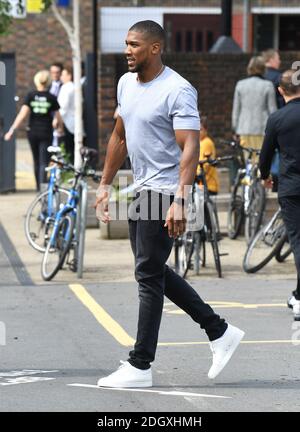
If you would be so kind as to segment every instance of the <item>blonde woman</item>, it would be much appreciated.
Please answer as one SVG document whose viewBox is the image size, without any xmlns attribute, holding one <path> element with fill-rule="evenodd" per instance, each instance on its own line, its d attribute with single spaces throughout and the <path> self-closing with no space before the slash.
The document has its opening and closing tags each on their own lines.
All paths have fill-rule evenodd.
<svg viewBox="0 0 300 432">
<path fill-rule="evenodd" d="M 62 121 L 58 111 L 60 107 L 55 96 L 48 91 L 51 82 L 50 73 L 46 70 L 41 70 L 34 77 L 34 82 L 36 89 L 28 93 L 20 110 L 8 132 L 5 134 L 4 139 L 8 141 L 11 139 L 14 133 L 29 116 L 28 135 L 28 139 L 31 147 L 34 163 L 34 172 L 38 191 L 40 188 L 40 184 L 46 181 L 46 174 L 45 169 L 49 162 L 49 154 L 46 148 L 51 145 L 53 133 L 53 117 L 55 112 L 55 122 L 62 125 Z"/>
</svg>

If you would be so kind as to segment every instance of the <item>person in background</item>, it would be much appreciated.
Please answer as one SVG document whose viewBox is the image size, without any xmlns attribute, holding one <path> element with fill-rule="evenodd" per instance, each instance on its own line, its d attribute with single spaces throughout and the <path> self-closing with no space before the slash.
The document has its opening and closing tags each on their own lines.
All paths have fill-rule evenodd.
<svg viewBox="0 0 300 432">
<path fill-rule="evenodd" d="M 208 128 L 207 117 L 203 116 L 201 117 L 200 138 L 200 146 L 199 161 L 207 158 L 216 159 L 216 152 L 215 145 L 213 141 L 208 134 Z M 203 167 L 206 178 L 209 193 L 212 195 L 216 195 L 219 190 L 219 180 L 218 175 L 217 168 L 207 163 Z M 200 167 L 198 167 L 198 175 L 200 172 Z"/>
<path fill-rule="evenodd" d="M 237 82 L 234 93 L 232 117 L 232 128 L 235 134 L 240 136 L 240 143 L 242 147 L 254 148 L 260 150 L 263 142 L 265 128 L 269 115 L 274 112 L 277 108 L 274 88 L 272 83 L 264 78 L 265 68 L 265 63 L 263 58 L 259 56 L 255 56 L 250 59 L 247 69 L 248 77 Z M 258 158 L 253 155 L 253 162 L 256 162 Z M 245 153 L 245 160 L 248 156 L 247 151 Z"/>
<path fill-rule="evenodd" d="M 279 90 L 280 94 L 284 97 L 286 105 L 272 114 L 269 118 L 267 123 L 265 136 L 260 157 L 259 167 L 261 172 L 261 177 L 264 181 L 266 187 L 270 187 L 273 180 L 270 175 L 271 165 L 276 149 L 278 149 L 280 154 L 279 161 L 278 194 L 278 199 L 289 240 L 294 256 L 297 272 L 297 283 L 296 287 L 288 301 L 288 307 L 293 308 L 294 320 L 300 321 L 300 145 L 300 82 L 295 70 L 287 70 L 281 75 Z"/>
<path fill-rule="evenodd" d="M 57 125 L 62 124 L 62 120 L 59 114 L 59 105 L 55 96 L 50 93 L 48 89 L 51 81 L 49 71 L 43 70 L 34 75 L 34 82 L 37 90 L 30 91 L 27 95 L 19 113 L 8 131 L 3 138 L 8 141 L 11 139 L 14 133 L 29 115 L 28 138 L 32 151 L 34 163 L 34 168 L 37 190 L 40 190 L 40 185 L 47 181 L 47 174 L 45 169 L 50 160 L 50 155 L 46 149 L 52 144 L 53 130 L 53 115 L 55 114 Z"/>
<path fill-rule="evenodd" d="M 56 62 L 58 63 L 52 63 L 50 67 L 51 84 L 48 91 L 56 97 L 58 97 L 62 84 L 63 84 L 60 78 L 62 73 L 63 67 L 62 63 Z M 63 131 L 58 129 L 54 129 L 53 133 L 53 137 L 52 146 L 56 146 L 60 145 L 62 137 Z"/>
<path fill-rule="evenodd" d="M 274 49 L 268 49 L 262 52 L 262 56 L 265 62 L 266 70 L 264 76 L 264 78 L 272 82 L 273 83 L 276 95 L 277 108 L 280 108 L 285 105 L 284 99 L 278 90 L 279 83 L 280 81 L 281 73 L 279 69 L 281 64 L 280 56 L 278 51 Z"/>
<path fill-rule="evenodd" d="M 52 63 L 50 67 L 51 83 L 49 88 L 49 92 L 55 96 L 58 97 L 59 92 L 63 84 L 61 80 L 61 76 L 63 68 L 63 64 L 56 62 L 58 63 Z"/>
<path fill-rule="evenodd" d="M 64 128 L 64 137 L 63 141 L 65 146 L 66 153 L 69 155 L 71 164 L 74 162 L 74 142 L 75 120 L 74 89 L 73 76 L 73 72 L 71 68 L 65 67 L 62 72 L 61 79 L 63 84 L 59 93 L 58 100 L 60 107 L 60 113 L 63 120 Z"/>
</svg>

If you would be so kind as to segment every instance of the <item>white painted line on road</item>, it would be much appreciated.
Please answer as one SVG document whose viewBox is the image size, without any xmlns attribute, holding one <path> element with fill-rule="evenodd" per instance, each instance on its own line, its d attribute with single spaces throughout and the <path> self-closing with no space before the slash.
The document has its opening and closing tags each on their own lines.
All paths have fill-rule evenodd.
<svg viewBox="0 0 300 432">
<path fill-rule="evenodd" d="M 0 386 L 7 386 L 32 383 L 44 381 L 54 380 L 57 378 L 47 377 L 38 377 L 32 375 L 51 373 L 60 372 L 57 370 L 28 370 L 24 369 L 19 371 L 15 370 L 7 372 L 0 372 Z"/>
<path fill-rule="evenodd" d="M 122 388 L 111 388 L 99 387 L 96 385 L 82 384 L 78 383 L 74 383 L 72 384 L 67 384 L 68 386 L 81 387 L 88 388 L 92 388 L 100 390 L 106 390 L 121 391 L 134 392 L 153 393 L 161 395 L 174 396 L 189 397 L 193 397 L 216 398 L 223 398 L 223 399 L 227 398 L 231 398 L 233 397 L 216 395 L 203 394 L 187 392 L 175 391 L 166 391 L 154 390 L 144 389 Z"/>
<path fill-rule="evenodd" d="M 300 344 L 300 340 L 254 340 L 250 341 L 244 340 L 239 343 L 241 344 L 282 344 L 289 343 L 294 345 L 298 345 Z M 157 344 L 161 346 L 166 346 L 195 345 L 207 345 L 210 343 L 207 341 L 191 342 L 185 341 L 187 342 L 161 342 Z"/>
</svg>

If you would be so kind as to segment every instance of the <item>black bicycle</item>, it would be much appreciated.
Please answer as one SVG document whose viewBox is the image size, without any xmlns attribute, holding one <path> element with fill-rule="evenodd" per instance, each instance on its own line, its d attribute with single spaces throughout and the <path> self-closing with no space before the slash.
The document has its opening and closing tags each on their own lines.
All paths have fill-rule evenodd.
<svg viewBox="0 0 300 432">
<path fill-rule="evenodd" d="M 230 144 L 232 148 L 238 151 L 242 150 L 248 153 L 248 156 L 245 162 L 245 166 L 238 169 L 235 179 L 230 199 L 228 212 L 227 225 L 229 238 L 234 239 L 240 234 L 243 223 L 245 227 L 245 237 L 248 244 L 260 228 L 262 222 L 266 201 L 265 190 L 261 183 L 257 163 L 253 163 L 253 155 L 259 156 L 260 150 L 249 148 L 242 148 L 238 142 L 233 140 Z"/>
<path fill-rule="evenodd" d="M 174 241 L 175 267 L 175 271 L 185 278 L 189 270 L 193 269 L 195 274 L 199 274 L 201 267 L 206 267 L 206 242 L 211 244 L 214 261 L 218 277 L 222 278 L 222 270 L 220 257 L 228 254 L 221 254 L 219 251 L 219 244 L 220 234 L 218 218 L 216 206 L 208 190 L 203 168 L 206 163 L 215 166 L 224 161 L 232 160 L 232 156 L 226 156 L 215 159 L 207 159 L 198 161 L 201 168 L 201 174 L 197 175 L 193 184 L 190 196 L 187 212 L 187 229 L 185 233 Z M 199 186 L 200 181 L 203 186 L 201 190 Z"/>
<path fill-rule="evenodd" d="M 246 251 L 243 261 L 243 268 L 246 273 L 254 273 L 262 269 L 274 256 L 279 262 L 283 262 L 292 251 L 288 242 L 288 238 L 284 222 L 283 221 L 280 208 L 279 208 L 268 223 L 265 224 L 258 232 L 249 244 Z"/>
</svg>

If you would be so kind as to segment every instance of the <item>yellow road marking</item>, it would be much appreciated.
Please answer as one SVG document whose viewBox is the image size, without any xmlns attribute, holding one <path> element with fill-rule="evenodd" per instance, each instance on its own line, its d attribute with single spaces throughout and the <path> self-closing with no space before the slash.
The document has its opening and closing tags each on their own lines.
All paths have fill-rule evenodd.
<svg viewBox="0 0 300 432">
<path fill-rule="evenodd" d="M 135 341 L 122 327 L 122 326 L 115 321 L 94 299 L 81 284 L 70 284 L 69 287 L 80 301 L 86 306 L 96 319 L 104 328 L 109 333 L 110 333 L 117 342 L 124 346 L 130 347 L 134 345 Z M 288 344 L 299 345 L 300 341 L 294 340 L 251 340 L 253 341 L 242 340 L 241 344 Z M 209 341 L 197 341 L 191 342 L 187 341 L 185 342 L 159 342 L 157 346 L 173 346 L 196 345 L 208 345 Z"/>
<path fill-rule="evenodd" d="M 69 287 L 81 302 L 86 306 L 96 319 L 105 329 L 109 333 L 123 346 L 134 346 L 135 340 L 129 336 L 123 328 L 102 308 L 86 290 L 82 285 L 78 284 L 70 284 Z"/>
<path fill-rule="evenodd" d="M 234 302 L 214 301 L 208 301 L 206 302 L 210 304 L 210 306 L 216 309 L 217 308 L 234 308 L 255 309 L 265 307 L 265 308 L 280 307 L 287 307 L 286 303 L 273 303 L 255 304 L 251 304 Z M 174 307 L 174 303 L 165 303 L 164 307 L 164 311 L 165 313 L 178 315 L 185 314 L 184 310 L 179 309 L 175 309 L 171 310 L 170 307 Z"/>
</svg>

